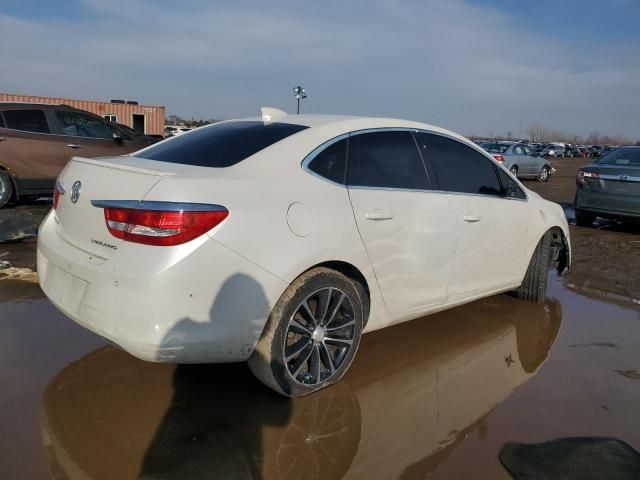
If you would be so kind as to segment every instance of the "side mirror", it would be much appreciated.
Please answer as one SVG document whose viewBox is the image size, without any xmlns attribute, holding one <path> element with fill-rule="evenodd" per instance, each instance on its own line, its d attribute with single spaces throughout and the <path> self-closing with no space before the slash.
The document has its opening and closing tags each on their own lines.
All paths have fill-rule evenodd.
<svg viewBox="0 0 640 480">
<path fill-rule="evenodd" d="M 123 143 L 123 141 L 122 137 L 119 132 L 115 131 L 112 133 L 113 139 L 119 145 Z"/>
</svg>

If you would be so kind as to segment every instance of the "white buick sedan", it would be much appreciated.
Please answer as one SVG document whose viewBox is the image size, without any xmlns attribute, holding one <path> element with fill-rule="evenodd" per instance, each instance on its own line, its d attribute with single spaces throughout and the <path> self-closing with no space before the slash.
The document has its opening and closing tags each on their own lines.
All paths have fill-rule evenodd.
<svg viewBox="0 0 640 480">
<path fill-rule="evenodd" d="M 217 123 L 153 145 L 130 156 L 94 159 L 75 157 L 58 177 L 53 208 L 41 227 L 38 243 L 38 268 L 41 287 L 56 307 L 79 324 L 117 344 L 142 360 L 191 363 L 248 361 L 252 372 L 269 387 L 287 396 L 304 395 L 340 380 L 354 359 L 362 334 L 508 290 L 525 300 L 540 301 L 545 297 L 548 268 L 555 261 L 562 272 L 570 263 L 569 230 L 562 209 L 532 193 L 479 147 L 457 134 L 422 123 L 391 119 L 286 114 L 266 107 L 259 118 Z"/>
</svg>

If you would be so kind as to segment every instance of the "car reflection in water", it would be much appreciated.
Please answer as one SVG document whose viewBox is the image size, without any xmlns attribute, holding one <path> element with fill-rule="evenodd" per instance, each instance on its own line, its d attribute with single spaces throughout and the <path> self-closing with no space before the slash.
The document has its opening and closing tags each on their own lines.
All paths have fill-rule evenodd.
<svg viewBox="0 0 640 480">
<path fill-rule="evenodd" d="M 542 304 L 524 302 L 503 295 L 365 335 L 354 365 L 340 383 L 300 399 L 285 399 L 257 382 L 244 364 L 179 366 L 145 363 L 113 347 L 103 347 L 70 364 L 51 381 L 44 394 L 43 437 L 51 471 L 55 478 L 123 479 L 128 478 L 209 478 L 328 479 L 348 477 L 375 479 L 422 478 L 444 460 L 468 432 L 485 428 L 484 419 L 494 407 L 535 374 L 545 360 L 561 324 L 561 305 L 554 299 Z"/>
</svg>

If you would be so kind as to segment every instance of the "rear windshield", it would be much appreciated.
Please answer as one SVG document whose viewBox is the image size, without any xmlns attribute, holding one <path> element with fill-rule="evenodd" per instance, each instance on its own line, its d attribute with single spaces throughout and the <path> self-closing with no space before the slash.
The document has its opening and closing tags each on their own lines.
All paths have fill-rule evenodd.
<svg viewBox="0 0 640 480">
<path fill-rule="evenodd" d="M 174 137 L 169 140 L 150 147 L 135 156 L 141 158 L 189 165 L 220 168 L 234 165 L 256 153 L 281 140 L 307 128 L 306 126 L 283 123 L 266 123 L 259 121 L 238 121 L 213 125 L 196 129 L 188 134 Z"/>
<path fill-rule="evenodd" d="M 503 153 L 509 148 L 509 144 L 500 144 L 494 143 L 492 144 L 487 144 L 483 147 L 487 152 L 494 153 Z"/>
<path fill-rule="evenodd" d="M 619 148 L 612 151 L 599 159 L 596 163 L 609 165 L 630 166 L 640 166 L 640 148 Z"/>
</svg>

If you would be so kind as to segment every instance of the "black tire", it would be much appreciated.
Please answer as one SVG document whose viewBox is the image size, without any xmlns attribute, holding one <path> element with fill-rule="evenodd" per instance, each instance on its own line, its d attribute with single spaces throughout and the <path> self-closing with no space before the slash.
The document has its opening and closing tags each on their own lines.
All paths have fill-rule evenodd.
<svg viewBox="0 0 640 480">
<path fill-rule="evenodd" d="M 589 227 L 593 226 L 593 222 L 594 222 L 596 217 L 594 214 L 575 208 L 576 225 L 583 227 Z"/>
<path fill-rule="evenodd" d="M 0 208 L 4 207 L 8 203 L 11 198 L 13 191 L 13 184 L 11 179 L 7 172 L 0 170 Z"/>
<path fill-rule="evenodd" d="M 540 182 L 548 182 L 550 177 L 550 168 L 546 165 L 541 168 L 541 169 L 536 179 Z"/>
<path fill-rule="evenodd" d="M 363 299 L 364 289 L 354 281 L 335 270 L 319 267 L 306 272 L 296 279 L 281 296 L 271 313 L 264 330 L 248 363 L 253 374 L 268 387 L 285 396 L 301 397 L 339 381 L 351 364 L 358 348 L 367 311 L 368 299 Z M 289 347 L 290 359 L 286 362 L 285 351 Z M 320 301 L 327 303 L 323 314 Z M 308 310 L 303 309 L 303 302 L 307 302 Z M 332 333 L 324 330 L 330 325 Z M 290 325 L 296 319 L 296 325 Z M 297 356 L 290 352 L 297 351 Z M 335 310 L 335 315 L 329 315 Z"/>
<path fill-rule="evenodd" d="M 531 259 L 523 281 L 519 288 L 514 292 L 515 296 L 521 299 L 537 302 L 542 302 L 546 299 L 547 281 L 547 276 L 551 261 L 551 246 L 552 234 L 547 231 L 538 244 Z"/>
<path fill-rule="evenodd" d="M 512 165 L 509 170 L 513 176 L 517 178 L 518 168 L 516 165 Z"/>
</svg>

